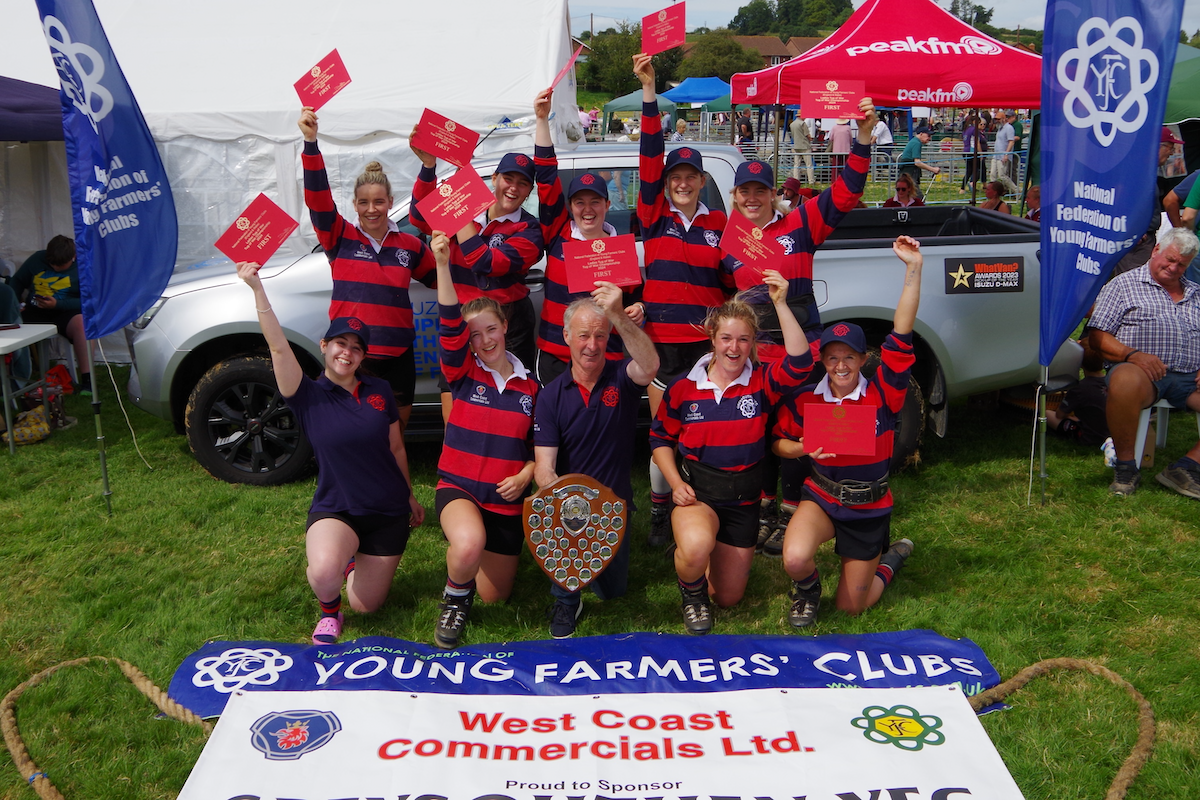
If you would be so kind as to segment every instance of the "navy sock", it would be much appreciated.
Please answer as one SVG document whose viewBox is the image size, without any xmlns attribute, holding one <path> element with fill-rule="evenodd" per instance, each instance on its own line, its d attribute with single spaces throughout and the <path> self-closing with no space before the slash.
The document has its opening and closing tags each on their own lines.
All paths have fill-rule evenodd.
<svg viewBox="0 0 1200 800">
<path fill-rule="evenodd" d="M 670 503 L 672 495 L 669 493 L 660 493 L 651 491 L 651 499 L 653 504 L 666 504 Z"/>
<path fill-rule="evenodd" d="M 803 590 L 811 589 L 819 580 L 819 571 L 815 568 L 813 572 L 809 577 L 795 582 L 799 588 Z"/>
<path fill-rule="evenodd" d="M 689 592 L 696 592 L 701 590 L 707 586 L 707 580 L 705 576 L 701 576 L 701 578 L 691 584 L 681 579 L 678 579 L 678 583 L 683 590 Z"/>
<path fill-rule="evenodd" d="M 445 588 L 445 594 L 457 597 L 465 597 L 471 595 L 474 591 L 477 583 L 474 579 L 464 584 L 458 584 L 448 577 Z"/>
<path fill-rule="evenodd" d="M 1189 472 L 1195 473 L 1200 472 L 1200 463 L 1197 462 L 1189 457 L 1183 456 L 1170 466 L 1174 468 L 1181 468 Z"/>
<path fill-rule="evenodd" d="M 322 616 L 336 616 L 340 611 L 342 604 L 342 598 L 340 593 L 334 600 L 328 602 L 319 600 Z"/>
</svg>

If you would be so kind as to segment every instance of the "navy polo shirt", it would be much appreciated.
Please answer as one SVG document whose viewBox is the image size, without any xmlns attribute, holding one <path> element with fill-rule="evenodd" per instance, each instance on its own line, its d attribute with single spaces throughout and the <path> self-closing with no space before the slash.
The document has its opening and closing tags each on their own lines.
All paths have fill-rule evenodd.
<svg viewBox="0 0 1200 800">
<path fill-rule="evenodd" d="M 557 472 L 560 476 L 572 473 L 583 473 L 608 487 L 632 505 L 631 475 L 638 409 L 643 389 L 628 376 L 628 367 L 631 362 L 628 358 L 621 361 L 607 361 L 585 405 L 580 388 L 569 369 L 549 384 L 538 394 L 535 409 L 534 446 L 558 447 Z"/>
<path fill-rule="evenodd" d="M 319 469 L 317 486 L 309 512 L 334 512 L 358 515 L 375 514 L 406 516 L 410 513 L 408 486 L 390 449 L 389 428 L 399 417 L 390 385 L 380 378 L 364 377 L 357 388 L 357 397 L 331 381 L 323 374 L 315 381 L 305 376 L 295 394 L 286 400 L 298 416 L 301 427 L 314 449 Z"/>
</svg>

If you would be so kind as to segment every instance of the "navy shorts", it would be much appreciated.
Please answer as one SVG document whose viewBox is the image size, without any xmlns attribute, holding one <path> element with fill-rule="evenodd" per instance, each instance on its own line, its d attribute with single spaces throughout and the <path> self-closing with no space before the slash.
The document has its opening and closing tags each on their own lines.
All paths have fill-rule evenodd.
<svg viewBox="0 0 1200 800">
<path fill-rule="evenodd" d="M 716 540 L 721 543 L 741 549 L 753 548 L 757 545 L 760 511 L 760 506 L 758 502 L 741 506 L 710 506 L 718 517 L 719 525 Z"/>
<path fill-rule="evenodd" d="M 464 499 L 474 504 L 481 514 L 486 534 L 485 551 L 508 556 L 519 556 L 525 545 L 523 519 L 521 514 L 511 515 L 503 515 L 482 508 L 476 499 L 466 492 L 455 487 L 440 487 L 435 492 L 435 508 L 439 518 L 444 508 L 451 502 L 458 499 Z"/>
<path fill-rule="evenodd" d="M 1156 390 L 1156 396 L 1155 401 L 1166 399 L 1173 408 L 1181 410 L 1187 409 L 1187 401 L 1191 394 L 1197 392 L 1196 374 L 1184 372 L 1168 372 L 1162 379 L 1153 382 Z"/>
<path fill-rule="evenodd" d="M 890 547 L 890 523 L 891 511 L 881 516 L 847 520 L 829 518 L 835 530 L 835 553 L 844 558 L 862 561 L 870 561 L 876 559 Z M 809 487 L 805 486 L 801 493 L 802 500 L 817 502 L 816 496 Z"/>
<path fill-rule="evenodd" d="M 359 541 L 357 552 L 367 555 L 386 556 L 399 556 L 404 554 L 410 534 L 409 515 L 397 516 L 381 514 L 355 515 L 342 512 L 309 512 L 306 524 L 306 530 L 316 522 L 323 519 L 335 519 L 344 523 L 352 529 L 358 537 Z"/>
</svg>

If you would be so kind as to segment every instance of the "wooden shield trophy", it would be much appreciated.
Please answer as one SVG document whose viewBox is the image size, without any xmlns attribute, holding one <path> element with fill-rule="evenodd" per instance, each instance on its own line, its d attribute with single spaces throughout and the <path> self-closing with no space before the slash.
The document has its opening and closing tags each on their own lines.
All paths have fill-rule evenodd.
<svg viewBox="0 0 1200 800">
<path fill-rule="evenodd" d="M 527 545 L 537 564 L 552 580 L 569 591 L 580 591 L 596 578 L 608 565 L 619 548 L 628 524 L 628 505 L 616 496 L 612 490 L 586 475 L 576 473 L 560 477 L 554 484 L 542 488 L 524 501 L 525 528 Z"/>
</svg>

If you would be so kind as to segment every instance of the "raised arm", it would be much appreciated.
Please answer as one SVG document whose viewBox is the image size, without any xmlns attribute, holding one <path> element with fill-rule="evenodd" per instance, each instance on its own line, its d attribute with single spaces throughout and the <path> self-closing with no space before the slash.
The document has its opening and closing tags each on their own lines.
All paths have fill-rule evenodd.
<svg viewBox="0 0 1200 800">
<path fill-rule="evenodd" d="M 550 114 L 552 90 L 547 88 L 536 97 L 534 107 L 536 121 L 535 138 L 535 177 L 539 203 L 539 217 L 543 238 L 543 243 L 548 249 L 567 225 L 569 218 L 557 167 L 557 160 L 552 141 L 548 120 Z"/>
<path fill-rule="evenodd" d="M 291 397 L 296 393 L 303 377 L 303 371 L 271 307 L 258 273 L 261 265 L 251 262 L 240 262 L 237 266 L 239 277 L 252 289 L 261 329 L 266 340 L 271 354 L 273 370 L 279 390 L 284 397 Z"/>
<path fill-rule="evenodd" d="M 893 244 L 893 252 L 906 264 L 906 272 L 902 291 L 896 307 L 894 318 L 894 331 L 899 334 L 907 334 L 912 331 L 919 306 L 923 257 L 919 249 L 921 244 L 909 236 L 900 236 Z"/>
<path fill-rule="evenodd" d="M 430 243 L 430 248 L 433 254 L 436 265 L 437 277 L 437 298 L 440 306 L 450 306 L 459 304 L 455 286 L 451 277 L 449 262 L 450 250 L 449 237 L 441 231 L 434 231 Z"/>
<path fill-rule="evenodd" d="M 632 360 L 628 368 L 629 377 L 639 386 L 647 386 L 655 379 L 659 366 L 659 358 L 653 343 L 640 327 L 632 321 L 623 308 L 623 296 L 621 288 L 612 283 L 597 281 L 597 287 L 592 293 L 593 297 L 620 336 Z"/>
<path fill-rule="evenodd" d="M 859 111 L 864 114 L 864 118 L 858 121 L 858 127 L 857 140 L 859 144 L 868 145 L 874 143 L 873 131 L 877 122 L 879 121 L 871 97 L 865 97 L 860 100 L 859 107 Z"/>
</svg>

